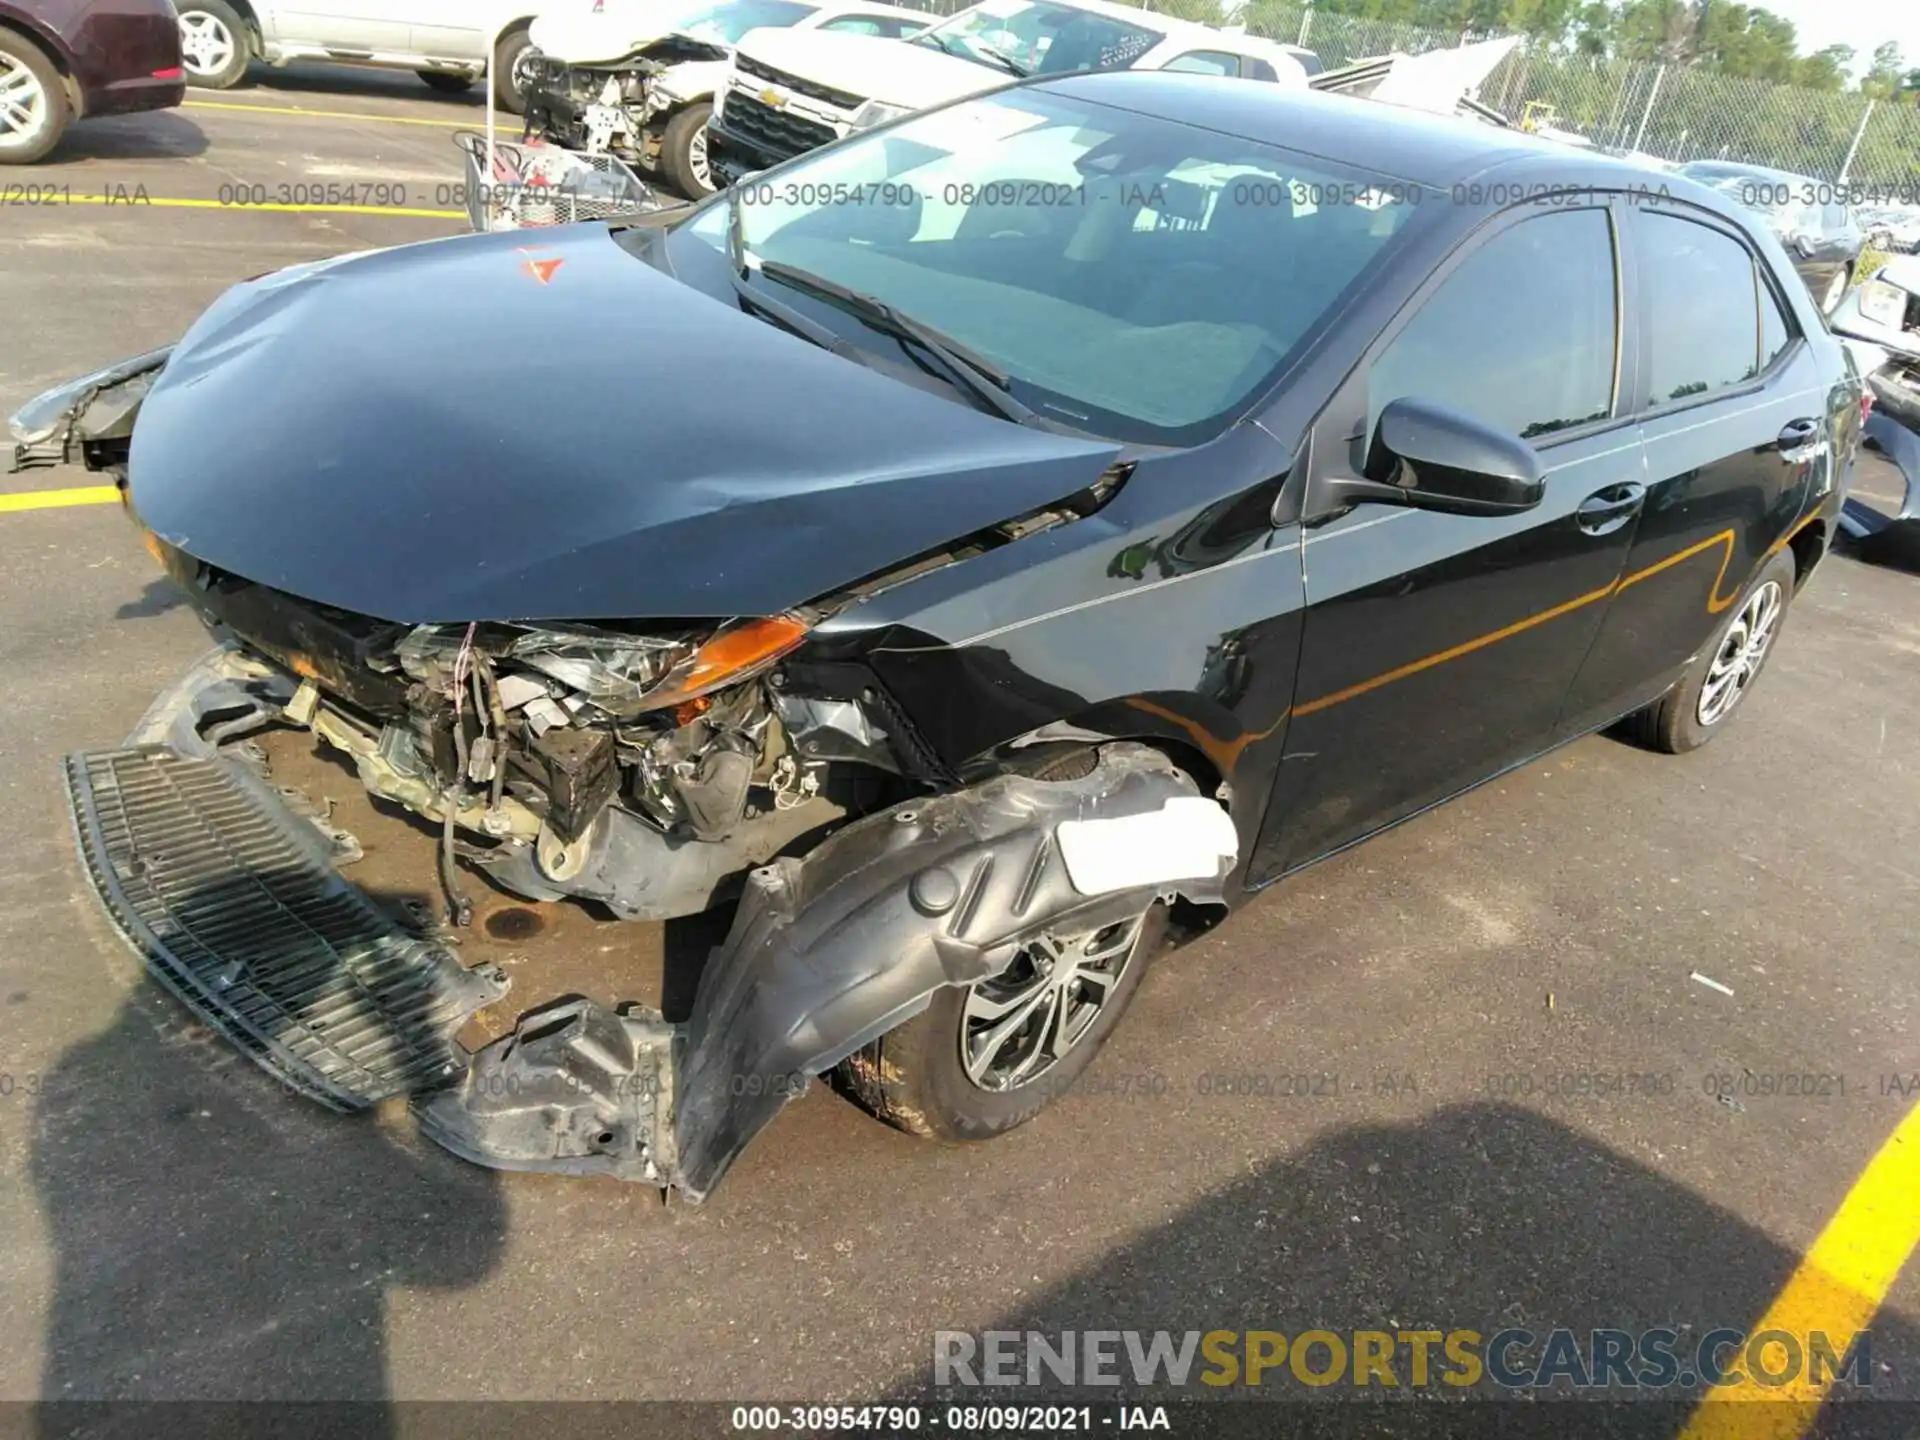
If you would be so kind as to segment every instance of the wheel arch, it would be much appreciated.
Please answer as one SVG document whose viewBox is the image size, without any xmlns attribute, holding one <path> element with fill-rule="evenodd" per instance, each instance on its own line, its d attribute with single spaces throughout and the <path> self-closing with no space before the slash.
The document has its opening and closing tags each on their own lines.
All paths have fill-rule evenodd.
<svg viewBox="0 0 1920 1440">
<path fill-rule="evenodd" d="M 1792 536 L 1788 546 L 1793 555 L 1796 567 L 1795 591 L 1802 587 L 1827 551 L 1828 539 L 1828 525 L 1823 517 L 1811 522 Z"/>
<path fill-rule="evenodd" d="M 6 4 L 0 2 L 0 30 L 11 33 L 32 44 L 52 65 L 61 80 L 71 115 L 78 120 L 86 114 L 85 98 L 74 71 L 71 57 L 57 36 L 44 28 L 33 17 Z"/>
</svg>

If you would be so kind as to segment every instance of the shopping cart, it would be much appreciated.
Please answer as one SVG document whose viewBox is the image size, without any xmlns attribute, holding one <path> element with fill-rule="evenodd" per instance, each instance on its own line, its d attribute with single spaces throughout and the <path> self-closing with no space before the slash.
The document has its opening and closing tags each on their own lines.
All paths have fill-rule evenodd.
<svg viewBox="0 0 1920 1440">
<path fill-rule="evenodd" d="M 578 153 L 537 142 L 491 140 L 481 132 L 460 131 L 453 138 L 465 157 L 464 195 L 469 222 L 476 231 L 487 232 L 620 218 L 650 212 L 677 203 L 660 198 L 625 163 L 613 156 Z"/>
</svg>

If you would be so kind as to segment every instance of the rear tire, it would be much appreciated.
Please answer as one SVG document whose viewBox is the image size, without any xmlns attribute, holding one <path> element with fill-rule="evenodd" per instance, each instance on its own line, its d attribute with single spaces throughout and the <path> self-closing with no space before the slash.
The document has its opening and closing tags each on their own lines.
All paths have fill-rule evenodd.
<svg viewBox="0 0 1920 1440">
<path fill-rule="evenodd" d="M 225 0 L 183 0 L 179 7 L 184 70 L 189 85 L 219 91 L 233 88 L 245 78 L 252 56 L 252 29 L 239 13 Z"/>
<path fill-rule="evenodd" d="M 438 93 L 450 95 L 464 94 L 471 90 L 476 82 L 474 77 L 450 72 L 421 70 L 416 72 L 420 80 L 430 89 Z"/>
<path fill-rule="evenodd" d="M 686 199 L 698 201 L 714 193 L 718 187 L 714 182 L 707 161 L 707 127 L 713 108 L 710 102 L 700 102 L 689 106 L 673 115 L 666 125 L 661 144 L 660 165 L 669 181 Z"/>
<path fill-rule="evenodd" d="M 73 117 L 63 79 L 47 56 L 33 43 L 13 32 L 0 28 L 0 164 L 33 164 L 49 153 L 58 142 Z"/>
<path fill-rule="evenodd" d="M 502 35 L 495 49 L 493 87 L 494 104 L 501 110 L 516 116 L 523 115 L 526 101 L 518 74 L 521 59 L 533 48 L 528 25 L 521 24 Z"/>
<path fill-rule="evenodd" d="M 1797 576 L 1797 565 L 1791 552 L 1785 549 L 1765 563 L 1707 646 L 1680 680 L 1664 697 L 1622 721 L 1621 733 L 1645 747 L 1668 754 L 1685 754 L 1713 740 L 1735 717 L 1775 649 L 1789 610 Z M 1766 632 L 1756 645 L 1756 632 Z"/>
</svg>

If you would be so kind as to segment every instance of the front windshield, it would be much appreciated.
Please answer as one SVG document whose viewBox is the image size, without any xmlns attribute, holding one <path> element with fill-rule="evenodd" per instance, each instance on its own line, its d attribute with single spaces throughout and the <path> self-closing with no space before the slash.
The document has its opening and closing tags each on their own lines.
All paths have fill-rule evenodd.
<svg viewBox="0 0 1920 1440">
<path fill-rule="evenodd" d="M 1019 75 L 1046 74 L 1127 68 L 1162 41 L 1164 33 L 1129 20 L 1120 20 L 1046 0 L 988 0 L 917 36 L 912 43 L 938 48 L 964 59 Z"/>
<path fill-rule="evenodd" d="M 1012 395 L 1047 418 L 1092 432 L 1145 443 L 1192 444 L 1216 432 L 1277 373 L 1416 210 L 1417 187 L 1219 132 L 1024 88 L 970 100 L 913 117 L 734 188 L 748 264 L 779 261 L 874 297 L 959 342 L 1008 374 Z M 694 220 L 688 232 L 724 250 L 731 204 L 724 199 Z"/>
<path fill-rule="evenodd" d="M 698 5 L 680 11 L 673 29 L 684 35 L 717 44 L 736 45 L 747 32 L 756 28 L 790 28 L 819 8 L 796 0 L 722 0 L 717 4 Z"/>
</svg>

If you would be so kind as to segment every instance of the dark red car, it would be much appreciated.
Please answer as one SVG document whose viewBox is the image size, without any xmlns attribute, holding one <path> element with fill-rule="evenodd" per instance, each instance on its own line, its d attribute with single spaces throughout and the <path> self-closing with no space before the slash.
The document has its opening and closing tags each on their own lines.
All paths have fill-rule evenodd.
<svg viewBox="0 0 1920 1440">
<path fill-rule="evenodd" d="M 180 31 L 173 0 L 0 0 L 0 165 L 33 163 L 48 154 L 74 119 L 174 107 L 184 95 Z"/>
</svg>

